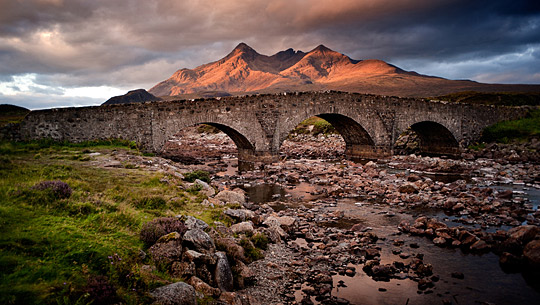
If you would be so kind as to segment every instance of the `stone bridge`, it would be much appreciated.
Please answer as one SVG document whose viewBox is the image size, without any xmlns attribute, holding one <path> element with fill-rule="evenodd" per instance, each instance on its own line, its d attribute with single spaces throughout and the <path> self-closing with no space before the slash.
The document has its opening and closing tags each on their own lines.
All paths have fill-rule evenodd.
<svg viewBox="0 0 540 305">
<path fill-rule="evenodd" d="M 353 158 L 376 158 L 393 154 L 395 143 L 399 135 L 410 127 L 419 135 L 421 150 L 426 153 L 441 154 L 455 154 L 470 143 L 479 139 L 482 129 L 499 121 L 517 118 L 525 115 L 527 109 L 512 107 L 499 107 L 453 103 L 412 98 L 405 98 L 369 95 L 331 91 L 327 92 L 305 92 L 175 101 L 72 108 L 64 108 L 33 111 L 21 123 L 21 136 L 26 139 L 36 139 L 49 138 L 76 142 L 97 139 L 121 138 L 136 141 L 146 151 L 159 153 L 168 139 L 186 127 L 204 123 L 214 126 L 228 134 L 238 147 L 239 161 L 249 163 L 267 163 L 277 160 L 281 145 L 291 131 L 302 121 L 313 116 L 318 116 L 330 122 L 346 141 L 346 156 Z"/>
</svg>

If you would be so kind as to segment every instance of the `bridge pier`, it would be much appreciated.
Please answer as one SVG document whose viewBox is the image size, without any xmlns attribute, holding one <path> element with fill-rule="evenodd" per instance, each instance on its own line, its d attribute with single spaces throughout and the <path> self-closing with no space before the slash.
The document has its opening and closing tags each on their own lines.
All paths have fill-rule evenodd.
<svg viewBox="0 0 540 305">
<path fill-rule="evenodd" d="M 389 156 L 393 154 L 393 150 L 390 146 L 378 145 L 349 144 L 346 144 L 345 155 L 350 159 L 376 159 Z"/>
<path fill-rule="evenodd" d="M 254 149 L 242 148 L 238 148 L 238 171 L 248 171 L 253 170 L 259 168 L 263 165 L 270 164 L 279 160 L 279 154 L 268 151 L 258 151 Z"/>
</svg>

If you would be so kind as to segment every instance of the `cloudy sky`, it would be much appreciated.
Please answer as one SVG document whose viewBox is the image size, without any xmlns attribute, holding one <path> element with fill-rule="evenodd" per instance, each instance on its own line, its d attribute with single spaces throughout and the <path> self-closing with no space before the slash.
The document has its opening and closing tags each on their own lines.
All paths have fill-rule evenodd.
<svg viewBox="0 0 540 305">
<path fill-rule="evenodd" d="M 15 104 L 33 109 L 100 104 L 112 96 L 123 94 L 132 89 L 143 88 L 148 89 L 180 68 L 190 68 L 225 57 L 240 41 L 246 43 L 262 54 L 271 55 L 286 48 L 308 51 L 321 44 L 356 59 L 381 59 L 404 69 L 451 79 L 469 79 L 481 82 L 540 84 L 540 1 L 455 0 L 176 0 L 0 0 L 0 104 Z"/>
</svg>

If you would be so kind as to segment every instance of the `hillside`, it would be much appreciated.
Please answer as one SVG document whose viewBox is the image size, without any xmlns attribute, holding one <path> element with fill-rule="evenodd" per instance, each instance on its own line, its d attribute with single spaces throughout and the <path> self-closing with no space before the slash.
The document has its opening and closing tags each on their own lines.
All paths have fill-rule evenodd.
<svg viewBox="0 0 540 305">
<path fill-rule="evenodd" d="M 5 104 L 1 104 L 0 107 L 0 127 L 4 126 L 9 123 L 16 123 L 21 121 L 30 111 L 30 110 L 25 108 L 13 105 Z"/>
<path fill-rule="evenodd" d="M 139 103 L 149 101 L 157 101 L 161 100 L 161 99 L 149 93 L 143 89 L 139 89 L 130 91 L 124 95 L 112 97 L 101 105 L 121 104 L 128 103 Z"/>
<path fill-rule="evenodd" d="M 219 92 L 219 97 L 227 94 L 270 93 L 290 91 L 338 90 L 342 91 L 411 97 L 439 96 L 462 91 L 497 92 L 540 92 L 540 85 L 520 85 L 484 84 L 467 80 L 450 80 L 438 77 L 422 75 L 411 71 L 407 71 L 377 59 L 356 60 L 321 45 L 306 53 L 289 49 L 270 56 L 260 54 L 245 43 L 240 43 L 234 50 L 222 59 L 191 69 L 179 69 L 170 78 L 159 83 L 148 91 L 158 97 L 176 96 L 200 96 L 199 92 Z"/>
</svg>

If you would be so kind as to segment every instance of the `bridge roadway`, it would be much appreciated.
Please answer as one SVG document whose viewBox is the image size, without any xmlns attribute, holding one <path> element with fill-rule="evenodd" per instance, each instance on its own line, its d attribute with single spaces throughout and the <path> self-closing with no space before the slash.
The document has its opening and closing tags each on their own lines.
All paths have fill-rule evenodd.
<svg viewBox="0 0 540 305">
<path fill-rule="evenodd" d="M 436 154 L 458 154 L 460 149 L 479 139 L 484 128 L 497 122 L 524 116 L 528 109 L 517 107 L 489 106 L 433 101 L 415 98 L 405 98 L 328 91 L 324 92 L 303 92 L 173 101 L 70 108 L 62 108 L 32 111 L 21 123 L 21 134 L 24 139 L 38 139 L 49 138 L 76 142 L 97 139 L 119 138 L 136 141 L 146 151 L 159 154 L 167 140 L 184 128 L 204 123 L 214 126 L 228 134 L 237 146 L 240 164 L 270 163 L 278 159 L 280 146 L 291 131 L 302 121 L 313 116 L 318 116 L 330 122 L 343 137 L 346 143 L 346 155 L 351 158 L 365 158 L 372 159 L 393 154 L 395 143 L 399 135 L 410 127 L 419 134 L 421 152 Z"/>
</svg>

